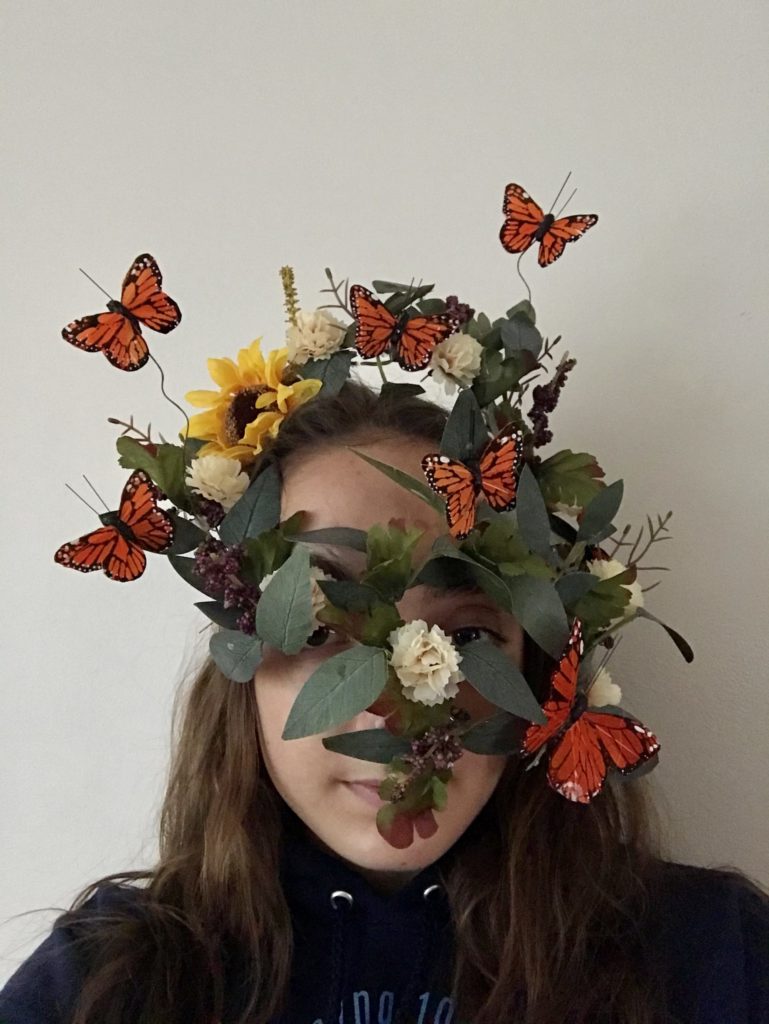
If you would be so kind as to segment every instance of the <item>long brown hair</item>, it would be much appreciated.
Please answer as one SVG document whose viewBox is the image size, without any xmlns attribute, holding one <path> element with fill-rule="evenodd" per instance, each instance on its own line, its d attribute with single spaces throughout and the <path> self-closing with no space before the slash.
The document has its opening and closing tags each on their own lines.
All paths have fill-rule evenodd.
<svg viewBox="0 0 769 1024">
<path fill-rule="evenodd" d="M 235 950 L 243 966 L 247 1006 L 236 1021 L 263 1024 L 282 1010 L 289 982 L 293 950 L 292 921 L 279 881 L 282 803 L 261 760 L 253 686 L 230 683 L 209 659 L 177 692 L 173 715 L 173 752 L 159 824 L 160 855 L 153 868 L 105 875 L 82 890 L 54 926 L 70 928 L 87 966 L 73 1024 L 123 1024 L 128 1019 L 155 1024 L 214 1024 L 225 1019 L 225 950 Z M 456 1020 L 484 1024 L 516 1020 L 529 1024 L 551 1024 L 555 1021 L 649 1024 L 667 1020 L 663 993 L 645 957 L 640 934 L 662 858 L 659 820 L 650 802 L 647 779 L 609 780 L 602 795 L 586 806 L 573 804 L 549 790 L 541 766 L 527 772 L 511 757 L 493 795 L 451 851 L 443 876 L 455 932 L 453 994 L 457 1002 Z M 280 466 L 324 446 L 404 436 L 436 446 L 445 424 L 446 411 L 418 397 L 399 395 L 380 400 L 364 385 L 348 382 L 337 397 L 313 399 L 286 419 L 270 452 Z M 140 896 L 99 917 L 80 908 L 104 884 L 135 883 Z M 544 697 L 552 661 L 526 636 L 523 670 L 541 701 Z"/>
</svg>

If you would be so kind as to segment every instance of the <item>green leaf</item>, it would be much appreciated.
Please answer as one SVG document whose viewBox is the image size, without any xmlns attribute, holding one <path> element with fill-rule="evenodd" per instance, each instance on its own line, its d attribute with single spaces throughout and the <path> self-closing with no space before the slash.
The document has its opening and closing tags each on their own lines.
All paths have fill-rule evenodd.
<svg viewBox="0 0 769 1024">
<path fill-rule="evenodd" d="M 408 739 L 394 735 L 385 729 L 378 728 L 341 734 L 323 738 L 322 743 L 328 749 L 349 756 L 375 763 L 387 764 L 395 757 L 411 752 L 411 743 Z"/>
<path fill-rule="evenodd" d="M 223 630 L 211 636 L 209 646 L 210 654 L 217 666 L 225 676 L 235 682 L 250 682 L 261 660 L 261 641 L 253 636 L 249 636 L 239 631 Z"/>
<path fill-rule="evenodd" d="M 520 316 L 526 318 L 533 326 L 536 322 L 536 314 L 533 305 L 527 300 L 522 300 L 514 306 L 507 310 L 506 315 L 508 319 Z"/>
<path fill-rule="evenodd" d="M 318 583 L 321 590 L 334 606 L 348 611 L 359 612 L 370 611 L 380 600 L 379 595 L 375 589 L 369 585 L 350 580 L 319 580 Z"/>
<path fill-rule="evenodd" d="M 223 519 L 219 527 L 219 536 L 226 545 L 236 545 L 248 538 L 254 538 L 264 531 L 276 527 L 280 517 L 280 481 L 277 466 L 270 462 L 265 469 L 258 474 L 245 492 Z"/>
<path fill-rule="evenodd" d="M 616 530 L 611 521 L 618 510 L 622 500 L 624 483 L 621 479 L 601 489 L 584 510 L 583 517 L 577 535 L 577 541 L 592 544 L 598 543 Z"/>
<path fill-rule="evenodd" d="M 585 507 L 605 486 L 599 479 L 604 477 L 604 472 L 592 454 L 582 452 L 576 453 L 567 449 L 558 452 L 543 461 L 537 468 L 536 475 L 543 495 L 548 505 L 552 506 L 559 502 L 571 506 Z"/>
<path fill-rule="evenodd" d="M 348 547 L 363 552 L 367 551 L 367 531 L 346 527 L 330 527 L 321 529 L 286 535 L 288 539 L 294 542 L 309 543 Z"/>
<path fill-rule="evenodd" d="M 226 608 L 218 601 L 209 601 L 207 602 L 195 602 L 195 606 L 214 623 L 227 630 L 233 631 L 237 631 L 237 623 L 242 611 L 237 608 Z"/>
<path fill-rule="evenodd" d="M 678 648 L 685 660 L 690 664 L 694 659 L 693 650 L 683 636 L 650 613 L 642 605 L 636 608 L 635 616 L 646 618 L 651 620 L 662 626 L 674 642 Z"/>
<path fill-rule="evenodd" d="M 382 649 L 363 645 L 345 650 L 323 662 L 308 679 L 293 704 L 282 734 L 285 740 L 321 733 L 345 723 L 370 706 L 381 693 L 387 681 L 388 665 L 386 654 Z"/>
<path fill-rule="evenodd" d="M 576 571 L 567 573 L 555 581 L 555 586 L 565 608 L 572 614 L 575 606 L 582 598 L 594 588 L 599 581 L 599 577 L 590 572 Z"/>
<path fill-rule="evenodd" d="M 446 423 L 440 445 L 441 454 L 455 460 L 466 462 L 471 461 L 479 455 L 488 440 L 488 431 L 477 399 L 471 389 L 465 389 L 458 396 Z"/>
<path fill-rule="evenodd" d="M 524 314 L 518 314 L 502 324 L 500 332 L 501 339 L 505 349 L 510 355 L 514 355 L 524 350 L 530 351 L 536 358 L 541 350 L 542 344 L 542 337 L 539 331 Z"/>
<path fill-rule="evenodd" d="M 380 280 L 375 280 L 372 283 L 373 290 L 380 294 L 394 293 L 397 292 L 407 293 L 411 290 L 412 286 L 408 284 L 403 284 Z M 433 289 L 434 284 L 422 286 L 426 294 Z"/>
<path fill-rule="evenodd" d="M 556 660 L 560 658 L 568 640 L 570 632 L 566 614 L 558 593 L 552 581 L 525 575 L 510 578 L 507 582 L 512 612 L 522 627 L 536 643 Z"/>
<path fill-rule="evenodd" d="M 431 558 L 446 558 L 459 560 L 465 565 L 473 581 L 502 608 L 507 611 L 513 612 L 508 585 L 491 569 L 483 565 L 470 555 L 452 544 L 448 537 L 441 535 L 434 541 L 431 551 Z M 426 569 L 424 565 L 420 573 Z"/>
<path fill-rule="evenodd" d="M 424 393 L 425 389 L 421 386 L 413 383 L 387 381 L 382 384 L 380 391 L 380 400 L 387 398 L 392 398 L 397 399 L 402 397 L 415 396 Z"/>
<path fill-rule="evenodd" d="M 323 359 L 310 359 L 304 364 L 296 368 L 298 374 L 304 379 L 317 379 L 322 381 L 323 385 L 319 393 L 326 397 L 332 396 L 338 393 L 348 378 L 351 366 L 356 354 L 354 350 L 347 349 L 337 351 L 327 358 Z"/>
<path fill-rule="evenodd" d="M 207 534 L 191 521 L 169 511 L 165 513 L 174 521 L 174 537 L 171 546 L 161 553 L 168 555 L 173 554 L 183 554 L 196 548 L 206 539 Z"/>
<path fill-rule="evenodd" d="M 487 641 L 475 640 L 461 646 L 460 670 L 476 691 L 496 706 L 528 721 L 544 724 L 547 720 L 520 669 L 500 648 Z"/>
<path fill-rule="evenodd" d="M 483 755 L 499 755 L 516 753 L 520 749 L 522 737 L 519 724 L 515 717 L 505 712 L 500 712 L 488 718 L 474 724 L 461 736 L 462 747 L 472 752 Z"/>
<path fill-rule="evenodd" d="M 429 485 L 412 477 L 408 474 L 396 468 L 383 463 L 348 446 L 357 456 L 376 468 L 402 487 L 419 497 L 441 514 L 445 514 L 445 505 L 441 498 L 430 489 Z"/>
<path fill-rule="evenodd" d="M 390 633 L 401 625 L 403 621 L 394 605 L 390 603 L 379 603 L 370 610 L 362 621 L 360 634 L 361 642 L 366 645 L 381 648 L 386 643 Z"/>
<path fill-rule="evenodd" d="M 186 557 L 179 555 L 168 555 L 168 561 L 175 570 L 186 582 L 205 595 L 215 599 L 221 597 L 220 593 L 206 586 L 204 580 L 197 572 L 195 568 L 195 559 L 190 557 Z"/>
<path fill-rule="evenodd" d="M 436 810 L 441 810 L 447 806 L 448 795 L 447 788 L 445 784 L 437 775 L 433 775 L 430 780 L 430 784 L 432 792 L 433 804 Z"/>
<path fill-rule="evenodd" d="M 631 567 L 607 579 L 598 578 L 598 582 L 579 600 L 573 606 L 573 612 L 594 630 L 608 626 L 614 620 L 623 616 L 629 603 L 630 592 L 626 584 L 635 581 L 636 571 Z"/>
<path fill-rule="evenodd" d="M 297 653 L 305 644 L 312 631 L 311 585 L 309 552 L 306 547 L 297 544 L 289 557 L 277 571 L 259 598 L 256 609 L 256 634 L 265 642 L 289 655 Z"/>
<path fill-rule="evenodd" d="M 435 315 L 445 312 L 446 308 L 446 304 L 445 300 L 438 298 L 432 298 L 428 299 L 423 299 L 416 303 L 417 307 L 421 313 L 427 316 Z"/>
<path fill-rule="evenodd" d="M 524 462 L 518 481 L 516 504 L 517 523 L 520 534 L 530 550 L 540 555 L 547 563 L 558 562 L 557 553 L 553 551 L 550 541 L 550 524 L 545 503 L 535 477 L 528 464 Z"/>
</svg>

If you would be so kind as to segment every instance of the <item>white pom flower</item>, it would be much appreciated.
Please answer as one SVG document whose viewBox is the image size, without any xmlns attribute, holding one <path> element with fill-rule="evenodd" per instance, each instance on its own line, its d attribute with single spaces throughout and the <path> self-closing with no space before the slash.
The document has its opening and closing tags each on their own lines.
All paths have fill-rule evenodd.
<svg viewBox="0 0 769 1024">
<path fill-rule="evenodd" d="M 443 386 L 446 394 L 452 394 L 460 387 L 469 387 L 480 370 L 483 347 L 478 341 L 468 334 L 459 332 L 451 335 L 437 345 L 433 351 L 429 365 L 434 379 Z"/>
<path fill-rule="evenodd" d="M 310 566 L 311 592 L 312 631 L 323 625 L 317 618 L 318 613 L 327 601 L 326 597 L 318 584 L 317 580 L 327 580 L 335 578 L 317 566 Z M 259 590 L 263 593 L 265 589 L 277 572 L 277 570 L 264 576 L 259 584 Z"/>
<path fill-rule="evenodd" d="M 288 361 L 296 365 L 302 365 L 310 359 L 324 359 L 329 357 L 340 348 L 346 330 L 346 326 L 322 309 L 311 311 L 299 310 L 296 315 L 296 323 L 289 326 L 285 341 L 288 352 Z"/>
<path fill-rule="evenodd" d="M 403 693 L 409 700 L 432 706 L 458 694 L 458 684 L 464 677 L 458 666 L 462 656 L 450 639 L 439 626 L 434 625 L 429 630 L 425 621 L 418 618 L 390 632 L 388 639 L 392 647 L 391 663 L 403 687 Z"/>
<path fill-rule="evenodd" d="M 625 571 L 627 567 L 621 561 L 614 559 L 598 560 L 586 562 L 588 571 L 602 579 L 609 579 Z M 644 599 L 640 584 L 637 580 L 631 583 L 621 585 L 631 593 L 629 603 L 623 610 L 623 615 L 615 618 L 611 622 L 618 622 L 622 618 L 626 618 L 635 614 L 636 608 L 644 606 Z"/>
<path fill-rule="evenodd" d="M 613 682 L 609 671 L 602 667 L 598 671 L 587 693 L 587 703 L 592 706 L 619 705 L 622 695 L 620 687 Z"/>
<path fill-rule="evenodd" d="M 216 454 L 209 454 L 194 459 L 186 472 L 186 483 L 191 490 L 210 500 L 218 502 L 228 511 L 232 508 L 249 486 L 249 476 L 243 471 L 239 461 Z"/>
</svg>

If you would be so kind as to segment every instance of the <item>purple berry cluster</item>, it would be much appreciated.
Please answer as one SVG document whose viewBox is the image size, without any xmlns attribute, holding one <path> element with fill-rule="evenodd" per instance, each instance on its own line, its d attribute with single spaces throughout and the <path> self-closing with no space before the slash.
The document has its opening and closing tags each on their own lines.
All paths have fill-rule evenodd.
<svg viewBox="0 0 769 1024">
<path fill-rule="evenodd" d="M 542 446 L 552 441 L 553 433 L 548 429 L 548 414 L 553 412 L 557 405 L 561 390 L 565 383 L 567 375 L 576 364 L 576 359 L 568 358 L 561 361 L 551 381 L 543 385 L 538 385 L 532 390 L 533 403 L 528 415 L 533 425 L 533 436 L 532 447 Z"/>
<path fill-rule="evenodd" d="M 216 529 L 224 518 L 226 514 L 224 507 L 217 501 L 205 498 L 201 496 L 196 496 L 196 510 L 206 521 L 210 529 Z"/>
<path fill-rule="evenodd" d="M 460 327 L 463 326 L 473 318 L 475 310 L 465 303 L 460 303 L 457 295 L 451 295 L 446 297 L 446 312 L 452 314 L 458 321 Z"/>
<path fill-rule="evenodd" d="M 242 545 L 228 546 L 216 538 L 208 537 L 197 549 L 194 556 L 196 572 L 200 575 L 208 590 L 220 595 L 224 608 L 235 608 L 243 611 L 237 620 L 237 630 L 250 635 L 255 635 L 255 611 L 259 593 L 255 585 L 243 581 L 240 577 L 244 554 Z"/>
<path fill-rule="evenodd" d="M 413 767 L 410 777 L 399 784 L 394 791 L 393 800 L 402 799 L 412 779 L 431 770 L 439 771 L 452 768 L 454 763 L 463 755 L 463 747 L 455 735 L 451 725 L 429 728 L 422 737 L 411 741 L 411 753 L 402 756 L 403 761 Z"/>
</svg>

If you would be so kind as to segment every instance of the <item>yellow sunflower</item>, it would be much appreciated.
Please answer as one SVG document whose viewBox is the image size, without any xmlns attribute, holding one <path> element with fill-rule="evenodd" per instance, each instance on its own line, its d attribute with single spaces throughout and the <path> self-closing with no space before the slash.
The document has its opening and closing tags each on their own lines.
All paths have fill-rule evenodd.
<svg viewBox="0 0 769 1024">
<path fill-rule="evenodd" d="M 198 457 L 211 454 L 216 454 L 248 463 L 263 450 L 265 440 L 276 436 L 284 418 L 297 407 L 316 395 L 323 383 L 318 379 L 297 379 L 292 383 L 284 383 L 283 379 L 288 361 L 287 348 L 270 351 L 265 358 L 260 349 L 261 338 L 257 338 L 250 346 L 239 351 L 237 366 L 230 358 L 208 359 L 209 374 L 220 390 L 196 390 L 188 392 L 185 397 L 190 404 L 207 410 L 190 417 L 190 436 L 209 442 L 197 452 Z"/>
</svg>

